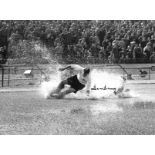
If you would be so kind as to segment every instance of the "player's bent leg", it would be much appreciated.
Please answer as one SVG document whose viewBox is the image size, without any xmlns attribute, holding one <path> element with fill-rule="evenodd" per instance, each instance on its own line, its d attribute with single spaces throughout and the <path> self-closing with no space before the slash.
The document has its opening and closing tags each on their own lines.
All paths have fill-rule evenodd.
<svg viewBox="0 0 155 155">
<path fill-rule="evenodd" d="M 59 98 L 59 99 L 64 97 L 64 96 L 68 94 L 76 92 L 75 91 L 75 89 L 73 88 L 69 88 L 64 91 L 59 93 L 57 97 L 55 98 Z"/>
<path fill-rule="evenodd" d="M 66 80 L 64 80 L 60 82 L 56 89 L 51 92 L 48 96 L 47 99 L 58 96 L 58 95 L 65 86 L 67 83 L 68 85 L 68 81 Z"/>
<path fill-rule="evenodd" d="M 59 93 L 65 86 L 67 83 L 68 85 L 68 81 L 66 80 L 62 80 L 64 81 L 61 81 L 55 91 L 55 93 Z"/>
</svg>

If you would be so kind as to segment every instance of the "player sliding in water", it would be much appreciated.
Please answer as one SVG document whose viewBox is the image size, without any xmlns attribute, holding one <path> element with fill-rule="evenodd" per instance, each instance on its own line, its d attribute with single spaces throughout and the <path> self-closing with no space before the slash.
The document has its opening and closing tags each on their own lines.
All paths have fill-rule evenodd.
<svg viewBox="0 0 155 155">
<path fill-rule="evenodd" d="M 50 94 L 48 97 L 49 98 L 51 97 L 62 98 L 66 95 L 72 93 L 76 93 L 80 90 L 84 89 L 85 88 L 87 93 L 89 94 L 90 92 L 91 81 L 90 76 L 90 68 L 84 68 L 78 65 L 69 65 L 69 66 L 61 68 L 59 68 L 59 71 L 69 70 L 76 71 L 77 73 L 77 74 L 66 79 L 60 82 L 56 89 L 52 92 Z M 70 86 L 65 89 L 64 90 L 65 86 Z"/>
</svg>

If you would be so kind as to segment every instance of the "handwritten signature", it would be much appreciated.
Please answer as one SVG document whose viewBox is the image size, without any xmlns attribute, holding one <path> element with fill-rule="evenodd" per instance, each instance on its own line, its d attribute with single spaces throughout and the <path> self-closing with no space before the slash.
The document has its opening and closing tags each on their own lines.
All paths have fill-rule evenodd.
<svg viewBox="0 0 155 155">
<path fill-rule="evenodd" d="M 116 88 L 112 88 L 106 87 L 106 86 L 105 84 L 104 88 L 97 88 L 95 85 L 92 89 L 91 87 L 91 90 L 114 90 L 115 92 Z"/>
</svg>

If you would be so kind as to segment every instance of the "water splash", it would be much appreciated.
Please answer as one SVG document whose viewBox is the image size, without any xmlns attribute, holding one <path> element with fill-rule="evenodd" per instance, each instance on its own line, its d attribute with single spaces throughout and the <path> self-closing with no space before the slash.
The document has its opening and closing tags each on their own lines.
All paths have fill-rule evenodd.
<svg viewBox="0 0 155 155">
<path fill-rule="evenodd" d="M 51 92 L 55 90 L 60 81 L 60 76 L 57 74 L 50 76 L 50 81 L 43 81 L 40 87 L 40 94 L 43 95 L 44 98 L 47 98 L 50 94 Z"/>
<path fill-rule="evenodd" d="M 46 64 L 46 68 L 43 71 L 44 74 L 42 76 L 42 82 L 40 88 L 40 93 L 43 97 L 47 98 L 50 93 L 54 90 L 55 90 L 55 89 L 61 80 L 61 76 L 62 76 L 60 72 L 58 70 L 61 66 L 53 55 L 51 50 L 53 49 L 49 49 L 45 46 L 41 46 L 43 45 L 40 43 L 37 44 L 35 44 L 35 47 L 34 45 L 36 51 L 40 52 L 43 59 L 47 60 L 48 64 L 47 66 Z"/>
<path fill-rule="evenodd" d="M 91 85 L 92 89 L 95 85 L 96 88 L 104 88 L 106 85 L 106 88 L 115 88 L 116 90 L 123 85 L 123 80 L 120 75 L 109 73 L 105 72 L 101 70 L 94 69 L 91 73 Z M 105 98 L 116 97 L 114 94 L 114 90 L 112 89 L 104 89 L 100 90 L 91 90 L 89 96 L 87 95 L 86 90 L 83 90 L 79 91 L 75 94 L 73 93 L 68 95 L 67 94 L 65 98 L 69 98 L 84 99 L 101 99 Z M 62 76 L 60 72 L 56 71 L 54 74 L 50 75 L 50 81 L 48 82 L 44 81 L 41 85 L 41 92 L 45 98 L 55 89 L 58 84 L 61 80 L 61 76 Z"/>
<path fill-rule="evenodd" d="M 46 60 L 48 60 L 46 61 L 50 64 L 56 64 L 57 66 L 58 63 L 54 56 L 52 50 L 54 49 L 49 49 L 45 46 L 44 46 L 40 43 L 38 43 L 34 45 L 34 48 L 36 52 L 40 53 L 42 58 Z"/>
</svg>

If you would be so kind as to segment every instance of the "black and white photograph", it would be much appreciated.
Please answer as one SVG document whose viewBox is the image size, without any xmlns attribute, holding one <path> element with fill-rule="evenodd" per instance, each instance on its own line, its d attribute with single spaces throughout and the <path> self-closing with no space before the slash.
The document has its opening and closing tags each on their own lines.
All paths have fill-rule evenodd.
<svg viewBox="0 0 155 155">
<path fill-rule="evenodd" d="M 15 0 L 11 1 L 10 0 L 1 1 L 0 18 L 0 138 L 1 154 L 7 154 L 26 155 L 30 154 L 45 155 L 51 154 L 84 155 L 116 154 L 123 155 L 154 154 L 155 116 L 155 97 L 154 93 L 155 87 L 155 30 L 154 3 L 152 0 L 145 1 L 133 0 L 128 1 L 118 0 L 117 1 L 111 0 L 106 1 L 100 0 L 91 1 L 85 0 L 72 1 L 70 0 L 46 0 L 42 1 L 30 0 L 25 1 Z"/>
<path fill-rule="evenodd" d="M 150 135 L 155 134 L 155 97 L 153 94 L 155 87 L 155 20 L 0 20 L 0 48 L 1 64 L 0 69 L 1 73 L 0 86 L 1 86 L 0 93 L 1 102 L 0 107 L 0 134 L 9 135 L 83 135 Z"/>
</svg>

